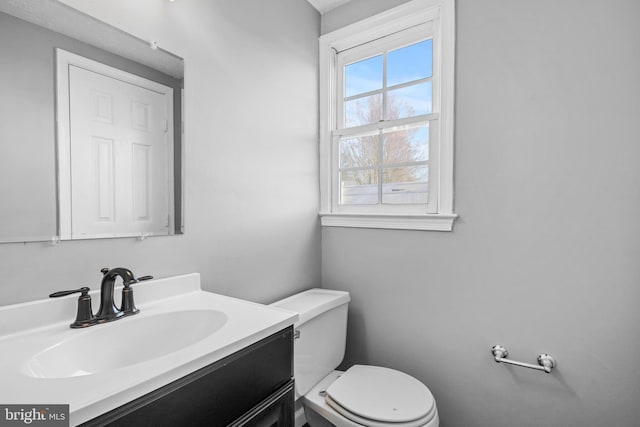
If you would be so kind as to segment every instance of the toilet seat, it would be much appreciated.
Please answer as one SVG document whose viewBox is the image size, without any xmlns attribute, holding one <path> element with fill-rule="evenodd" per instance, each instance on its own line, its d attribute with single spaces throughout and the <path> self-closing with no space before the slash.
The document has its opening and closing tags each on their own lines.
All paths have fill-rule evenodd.
<svg viewBox="0 0 640 427">
<path fill-rule="evenodd" d="M 433 396 L 427 387 L 416 379 L 402 372 L 383 367 L 360 365 L 354 365 L 331 384 L 326 390 L 325 400 L 328 405 L 344 417 L 359 424 L 374 427 L 387 427 L 391 424 L 395 427 L 415 427 L 424 426 L 436 416 L 437 412 Z"/>
</svg>

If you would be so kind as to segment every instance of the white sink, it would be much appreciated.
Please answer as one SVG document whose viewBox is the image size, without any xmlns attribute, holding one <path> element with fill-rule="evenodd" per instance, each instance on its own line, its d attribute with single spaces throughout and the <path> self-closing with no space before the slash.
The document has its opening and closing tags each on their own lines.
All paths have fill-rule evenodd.
<svg viewBox="0 0 640 427">
<path fill-rule="evenodd" d="M 64 378 L 90 375 L 114 370 L 155 359 L 183 349 L 204 339 L 222 328 L 228 321 L 227 315 L 221 311 L 207 309 L 166 312 L 144 317 L 133 316 L 110 323 L 89 327 L 58 343 L 37 353 L 24 364 L 23 370 L 26 375 L 37 378 Z"/>
</svg>

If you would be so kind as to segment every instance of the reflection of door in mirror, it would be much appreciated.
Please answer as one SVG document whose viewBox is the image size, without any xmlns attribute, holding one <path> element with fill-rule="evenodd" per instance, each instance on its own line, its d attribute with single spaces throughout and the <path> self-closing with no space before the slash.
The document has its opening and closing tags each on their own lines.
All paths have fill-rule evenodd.
<svg viewBox="0 0 640 427">
<path fill-rule="evenodd" d="M 172 154 L 172 113 L 173 89 L 148 80 L 67 52 L 58 51 L 59 65 L 66 69 L 58 88 L 58 94 L 68 100 L 68 119 L 59 117 L 59 126 L 68 129 L 68 137 L 58 143 L 64 158 L 60 160 L 61 190 L 61 237 L 75 239 L 173 234 L 170 208 L 173 204 L 169 169 L 173 163 Z M 68 140 L 68 148 L 63 148 Z"/>
</svg>

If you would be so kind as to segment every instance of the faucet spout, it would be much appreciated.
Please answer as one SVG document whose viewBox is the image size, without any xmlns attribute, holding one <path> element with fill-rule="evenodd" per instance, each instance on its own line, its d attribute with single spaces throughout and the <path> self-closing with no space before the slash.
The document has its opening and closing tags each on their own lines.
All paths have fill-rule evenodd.
<svg viewBox="0 0 640 427">
<path fill-rule="evenodd" d="M 96 321 L 99 322 L 109 321 L 125 315 L 126 314 L 115 306 L 114 299 L 114 290 L 116 278 L 121 277 L 125 285 L 137 282 L 137 280 L 129 269 L 123 268 L 118 268 L 110 269 L 104 268 L 100 271 L 104 274 L 101 284 L 101 300 L 99 310 L 95 317 Z"/>
</svg>

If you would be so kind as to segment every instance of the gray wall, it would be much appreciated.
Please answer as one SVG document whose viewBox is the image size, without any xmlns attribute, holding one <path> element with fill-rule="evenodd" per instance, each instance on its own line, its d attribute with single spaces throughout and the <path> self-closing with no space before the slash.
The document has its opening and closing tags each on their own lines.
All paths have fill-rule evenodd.
<svg viewBox="0 0 640 427">
<path fill-rule="evenodd" d="M 76 6 L 143 39 L 157 41 L 158 45 L 185 58 L 186 143 L 185 150 L 186 235 L 150 238 L 146 240 L 120 239 L 63 242 L 56 247 L 46 243 L 0 244 L 0 267 L 3 279 L 0 289 L 0 305 L 44 298 L 52 291 L 87 285 L 95 289 L 99 284 L 101 266 L 127 266 L 140 275 L 151 274 L 160 277 L 200 271 L 206 289 L 265 303 L 320 283 L 320 231 L 317 218 L 318 203 L 317 168 L 317 50 L 320 21 L 319 14 L 309 5 L 298 0 L 285 0 L 274 3 L 259 0 L 229 1 L 192 0 L 172 3 L 146 0 L 136 1 L 82 1 Z"/>
<path fill-rule="evenodd" d="M 640 183 L 638 117 L 640 110 L 640 1 L 618 0 L 605 3 L 593 0 L 535 1 L 457 0 L 456 146 L 455 205 L 460 217 L 451 233 L 323 228 L 323 286 L 352 292 L 346 366 L 355 363 L 381 364 L 403 370 L 426 382 L 437 399 L 443 427 L 637 426 L 640 419 L 640 309 Z M 493 344 L 505 344 L 514 359 L 534 363 L 539 352 L 550 352 L 560 365 L 551 375 L 494 363 L 489 350 Z M 351 6 L 366 9 L 367 0 L 355 0 Z"/>
</svg>

